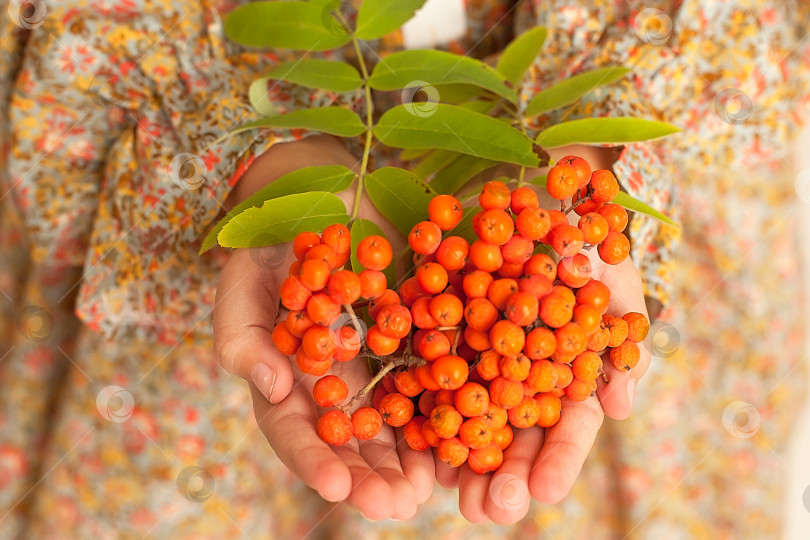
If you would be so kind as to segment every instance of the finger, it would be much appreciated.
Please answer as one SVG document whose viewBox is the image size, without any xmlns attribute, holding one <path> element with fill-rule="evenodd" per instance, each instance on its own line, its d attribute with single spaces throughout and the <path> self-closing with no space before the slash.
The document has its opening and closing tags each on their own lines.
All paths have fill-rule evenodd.
<svg viewBox="0 0 810 540">
<path fill-rule="evenodd" d="M 504 453 L 504 460 L 502 465 L 492 476 L 487 492 L 487 499 L 485 503 L 485 509 L 490 519 L 499 524 L 514 524 L 527 515 L 531 500 L 529 488 L 529 476 L 536 457 L 540 451 L 543 443 L 543 429 L 534 427 L 525 429 L 515 429 L 514 440 Z"/>
<path fill-rule="evenodd" d="M 292 256 L 287 247 L 269 246 L 265 248 L 240 249 L 235 251 L 221 273 L 217 289 L 214 312 L 214 349 L 220 363 L 224 369 L 251 382 L 271 403 L 278 403 L 289 393 L 293 383 L 293 371 L 289 357 L 280 353 L 271 341 L 278 311 L 279 268 L 286 268 L 288 258 Z M 256 250 L 271 250 L 264 253 Z"/>
<path fill-rule="evenodd" d="M 318 492 L 322 498 L 333 502 L 345 500 L 352 491 L 352 477 L 347 466 L 317 434 L 315 429 L 316 413 L 312 400 L 301 386 L 296 386 L 284 401 L 276 405 L 272 405 L 252 386 L 251 391 L 257 423 L 280 460 L 297 476 L 309 486 Z"/>
<path fill-rule="evenodd" d="M 638 344 L 640 353 L 639 363 L 629 371 L 623 371 L 616 368 L 611 362 L 608 354 L 603 354 L 603 366 L 607 383 L 601 376 L 598 380 L 597 395 L 606 415 L 615 420 L 622 420 L 628 418 L 632 411 L 632 406 L 638 381 L 643 377 L 649 368 L 651 357 L 649 335 L 648 338 Z"/>
<path fill-rule="evenodd" d="M 599 400 L 593 396 L 582 402 L 575 402 L 563 397 L 563 408 L 559 423 L 545 431 L 545 441 L 531 472 L 529 484 L 532 497 L 544 503 L 555 504 L 564 498 L 569 492 L 579 475 L 585 460 L 589 453 L 604 419 L 604 415 Z"/>
<path fill-rule="evenodd" d="M 438 455 L 436 448 L 432 448 L 434 457 L 436 479 L 442 487 L 449 489 L 454 489 L 458 486 L 459 480 L 459 471 L 457 467 L 451 467 L 441 460 Z"/>
<path fill-rule="evenodd" d="M 490 483 L 492 474 L 478 474 L 471 469 L 468 464 L 464 464 L 459 471 L 459 509 L 462 515 L 469 521 L 473 523 L 483 523 L 489 520 L 485 507 L 485 502 L 487 498 L 487 493 Z"/>
<path fill-rule="evenodd" d="M 358 453 L 358 449 L 351 447 L 357 444 L 353 441 L 346 445 L 334 448 L 335 454 L 347 465 L 351 475 L 352 487 L 348 502 L 363 514 L 366 519 L 377 521 L 391 518 L 394 512 L 395 506 L 393 491 L 388 481 L 379 473 L 370 467 L 368 462 Z"/>
<path fill-rule="evenodd" d="M 416 496 L 414 488 L 403 472 L 395 442 L 392 435 L 388 441 L 377 439 L 359 442 L 360 454 L 370 467 L 378 473 L 388 484 L 392 493 L 392 502 L 393 506 L 391 516 L 396 519 L 409 519 L 416 513 L 417 507 Z"/>
<path fill-rule="evenodd" d="M 417 504 L 423 504 L 431 497 L 435 483 L 436 476 L 434 459 L 431 452 L 414 450 L 405 442 L 402 428 L 397 428 L 396 433 L 398 443 L 397 448 L 403 472 L 413 486 L 416 498 Z"/>
</svg>

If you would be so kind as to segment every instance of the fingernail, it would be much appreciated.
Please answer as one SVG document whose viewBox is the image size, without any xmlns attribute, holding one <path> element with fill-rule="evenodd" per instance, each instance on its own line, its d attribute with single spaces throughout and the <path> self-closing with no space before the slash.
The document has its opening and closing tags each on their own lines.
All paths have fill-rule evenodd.
<svg viewBox="0 0 810 540">
<path fill-rule="evenodd" d="M 251 379 L 253 383 L 269 402 L 270 401 L 276 380 L 276 372 L 264 363 L 257 363 L 254 367 L 251 373 Z"/>
<path fill-rule="evenodd" d="M 634 393 L 636 384 L 636 380 L 634 379 L 630 379 L 627 385 L 627 390 L 630 408 L 632 408 L 634 397 Z"/>
</svg>

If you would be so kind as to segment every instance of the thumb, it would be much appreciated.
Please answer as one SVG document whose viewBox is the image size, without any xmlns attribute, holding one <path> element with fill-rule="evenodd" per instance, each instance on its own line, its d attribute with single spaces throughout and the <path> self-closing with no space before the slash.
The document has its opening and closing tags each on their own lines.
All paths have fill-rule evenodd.
<svg viewBox="0 0 810 540">
<path fill-rule="evenodd" d="M 294 382 L 292 365 L 289 357 L 281 353 L 273 344 L 272 333 L 278 314 L 279 287 L 281 278 L 294 258 L 288 245 L 277 245 L 259 248 L 239 249 L 235 251 L 221 272 L 217 290 L 213 317 L 214 337 L 214 350 L 220 364 L 225 370 L 250 382 L 270 403 L 278 403 L 288 395 Z"/>
</svg>

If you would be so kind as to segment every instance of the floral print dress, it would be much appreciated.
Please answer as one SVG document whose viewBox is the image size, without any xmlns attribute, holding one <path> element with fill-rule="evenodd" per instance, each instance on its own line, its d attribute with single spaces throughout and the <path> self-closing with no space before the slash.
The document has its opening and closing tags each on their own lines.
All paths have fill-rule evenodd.
<svg viewBox="0 0 810 540">
<path fill-rule="evenodd" d="M 289 57 L 287 53 L 245 51 L 224 39 L 221 19 L 239 0 L 62 0 L 21 12 L 19 0 L 5 0 L 0 39 L 0 388 L 0 533 L 1 539 L 76 538 L 460 538 L 553 537 L 577 539 L 662 538 L 777 538 L 780 532 L 782 483 L 788 473 L 782 460 L 793 412 L 802 396 L 802 300 L 793 231 L 804 203 L 795 193 L 788 150 L 806 99 L 809 48 L 801 27 L 810 14 L 802 0 L 675 1 L 661 0 L 467 0 L 467 36 L 446 47 L 483 58 L 496 54 L 514 34 L 536 24 L 550 28 L 546 47 L 532 69 L 527 95 L 579 71 L 616 64 L 633 66 L 633 76 L 591 94 L 566 112 L 538 119 L 535 128 L 567 118 L 629 114 L 674 122 L 684 132 L 661 143 L 625 146 L 614 168 L 626 191 L 679 219 L 681 230 L 636 215 L 632 221 L 633 258 L 642 271 L 648 295 L 667 306 L 655 330 L 654 363 L 637 390 L 634 416 L 624 422 L 606 422 L 574 491 L 558 506 L 534 505 L 526 519 L 514 527 L 469 524 L 457 513 L 455 493 L 442 489 L 408 522 L 368 523 L 347 507 L 324 502 L 280 465 L 256 427 L 245 384 L 219 369 L 212 353 L 210 316 L 218 273 L 228 256 L 220 249 L 198 257 L 199 243 L 242 173 L 268 146 L 309 135 L 289 130 L 248 133 L 214 144 L 220 134 L 252 117 L 246 94 L 251 80 Z M 311 105 L 353 105 L 355 96 L 277 85 L 268 96 L 280 111 Z M 397 32 L 379 42 L 379 54 L 402 46 Z"/>
</svg>

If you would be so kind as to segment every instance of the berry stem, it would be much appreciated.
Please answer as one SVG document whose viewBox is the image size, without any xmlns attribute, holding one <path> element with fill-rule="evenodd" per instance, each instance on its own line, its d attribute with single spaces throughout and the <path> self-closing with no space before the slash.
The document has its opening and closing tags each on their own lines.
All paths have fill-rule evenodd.
<svg viewBox="0 0 810 540">
<path fill-rule="evenodd" d="M 358 336 L 362 336 L 362 332 L 359 320 L 351 304 L 344 304 L 343 309 L 350 315 L 352 322 L 356 332 L 357 332 Z"/>
<path fill-rule="evenodd" d="M 348 415 L 351 408 L 357 401 L 362 399 L 371 392 L 387 373 L 400 366 L 418 366 L 426 364 L 426 360 L 420 357 L 415 356 L 411 354 L 406 354 L 402 357 L 387 361 L 377 373 L 364 388 L 359 391 L 346 405 L 337 407 Z M 381 361 L 383 361 L 379 356 L 370 353 L 366 355 Z"/>
<path fill-rule="evenodd" d="M 571 206 L 566 209 L 562 210 L 566 215 L 573 211 L 576 207 L 590 199 L 591 198 L 590 194 L 580 198 L 573 202 Z"/>
</svg>

